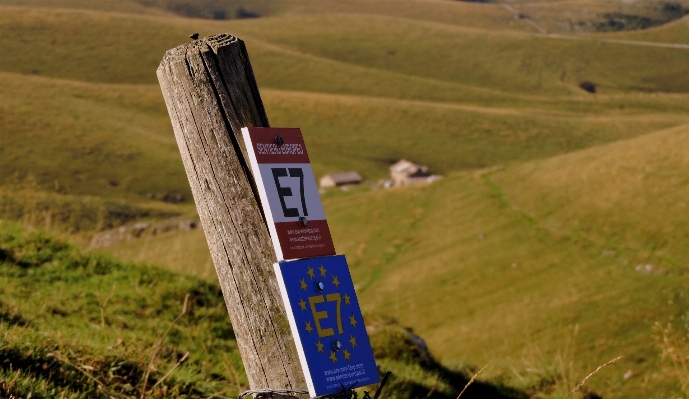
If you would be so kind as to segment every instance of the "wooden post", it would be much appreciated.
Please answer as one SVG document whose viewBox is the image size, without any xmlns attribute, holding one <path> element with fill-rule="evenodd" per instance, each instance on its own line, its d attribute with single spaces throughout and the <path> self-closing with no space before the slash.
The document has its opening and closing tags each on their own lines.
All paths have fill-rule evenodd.
<svg viewBox="0 0 689 399">
<path fill-rule="evenodd" d="M 307 389 L 272 265 L 276 259 L 246 156 L 240 129 L 245 126 L 269 126 L 244 43 L 231 35 L 223 34 L 205 38 L 174 48 L 166 53 L 157 71 L 158 77 L 196 205 L 212 256 L 251 388 Z"/>
</svg>

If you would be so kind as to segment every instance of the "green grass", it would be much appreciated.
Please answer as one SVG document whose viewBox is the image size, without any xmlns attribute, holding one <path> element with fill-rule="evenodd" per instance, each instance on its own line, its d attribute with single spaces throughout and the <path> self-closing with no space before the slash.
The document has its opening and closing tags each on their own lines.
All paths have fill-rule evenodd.
<svg viewBox="0 0 689 399">
<path fill-rule="evenodd" d="M 606 115 L 582 117 L 576 113 L 553 115 L 548 112 L 454 107 L 450 105 L 268 91 L 265 96 L 266 107 L 275 126 L 300 126 L 305 136 L 317 175 L 340 170 L 357 170 L 367 178 L 373 180 L 389 176 L 388 167 L 402 157 L 430 166 L 433 173 L 445 173 L 555 155 L 622 138 L 639 135 L 660 127 L 671 126 L 688 120 L 682 115 Z"/>
<path fill-rule="evenodd" d="M 537 164 L 527 163 L 497 175 L 495 180 L 505 187 L 505 192 L 515 206 L 554 229 L 571 232 L 595 241 L 631 250 L 639 254 L 638 262 L 654 263 L 658 266 L 681 270 L 689 266 L 689 242 L 685 233 L 689 225 L 685 211 L 689 177 L 686 173 L 688 161 L 686 150 L 689 146 L 689 125 L 679 127 L 551 159 Z"/>
<path fill-rule="evenodd" d="M 0 343 L 0 394 L 7 397 L 61 398 L 206 397 L 234 397 L 247 388 L 247 383 L 221 292 L 217 285 L 148 265 L 119 262 L 99 254 L 83 254 L 67 244 L 40 232 L 27 232 L 5 222 L 0 222 L 0 331 L 3 337 Z M 469 380 L 464 373 L 447 369 L 429 357 L 394 320 L 373 316 L 368 318 L 375 353 L 381 367 L 394 369 L 395 373 L 385 392 L 387 397 L 402 398 L 420 394 L 435 399 L 453 399 Z M 524 398 L 523 393 L 505 386 L 479 383 L 469 392 L 467 397 Z"/>
<path fill-rule="evenodd" d="M 149 395 L 182 395 L 198 397 L 221 393 L 225 396 L 233 396 L 246 385 L 236 344 L 219 288 L 215 285 L 152 267 L 121 263 L 99 255 L 83 255 L 64 243 L 39 233 L 24 233 L 3 222 L 0 245 L 2 257 L 0 272 L 2 299 L 0 303 L 0 328 L 2 332 L 0 378 L 9 395 L 44 397 L 79 397 L 138 396 L 143 387 L 145 374 L 152 356 L 156 355 L 147 390 L 160 383 Z M 190 356 L 166 380 L 161 379 L 188 351 Z M 189 295 L 186 314 L 176 319 L 182 311 L 185 295 Z M 156 342 L 162 338 L 161 350 L 155 351 Z"/>
<path fill-rule="evenodd" d="M 105 230 L 144 219 L 162 219 L 183 215 L 194 214 L 193 210 L 152 201 L 139 202 L 109 199 L 100 197 L 65 195 L 37 190 L 33 187 L 10 186 L 0 188 L 0 219 L 20 221 L 25 226 L 44 229 L 54 232 L 86 239 L 95 231 Z"/>
<path fill-rule="evenodd" d="M 547 159 L 496 169 L 459 173 L 432 185 L 389 190 L 371 190 L 364 187 L 348 192 L 329 190 L 323 199 L 338 253 L 346 253 L 361 302 L 367 311 L 384 312 L 421 334 L 444 365 L 490 365 L 483 377 L 548 397 L 562 397 L 596 367 L 618 356 L 626 356 L 588 381 L 588 387 L 604 397 L 620 398 L 638 395 L 654 399 L 680 393 L 679 369 L 661 358 L 661 340 L 655 325 L 671 322 L 680 330 L 689 306 L 685 292 L 687 263 L 686 212 L 687 130 L 685 126 Z M 172 236 L 145 243 L 153 260 L 163 248 L 174 251 L 174 240 L 203 240 L 200 230 L 188 237 Z M 200 271 L 209 255 L 204 251 L 189 251 L 188 269 Z M 687 351 L 680 338 L 674 351 Z M 622 377 L 630 369 L 635 378 Z"/>
<path fill-rule="evenodd" d="M 563 397 L 588 373 L 619 354 L 627 357 L 592 377 L 587 387 L 607 398 L 679 396 L 687 379 L 661 353 L 684 353 L 682 317 L 689 310 L 683 290 L 687 264 L 686 171 L 689 82 L 685 69 L 687 50 L 597 42 L 615 39 L 686 43 L 686 19 L 640 32 L 580 35 L 581 41 L 544 37 L 501 5 L 443 1 L 286 1 L 267 18 L 217 21 L 173 17 L 164 3 L 149 7 L 123 0 L 111 4 L 33 0 L 29 3 L 3 0 L 0 7 L 0 123 L 1 217 L 66 233 L 103 229 L 136 220 L 192 213 L 191 197 L 154 72 L 165 51 L 188 40 L 188 34 L 229 32 L 245 39 L 272 126 L 301 126 L 317 174 L 355 168 L 370 181 L 386 177 L 389 164 L 404 156 L 450 177 L 433 185 L 390 190 L 359 189 L 326 191 L 324 202 L 338 252 L 347 255 L 362 303 L 370 315 L 385 314 L 420 333 L 444 366 L 424 363 L 405 330 L 387 317 L 368 316 L 379 364 L 396 372 L 389 396 L 454 398 L 472 373 L 488 363 L 474 397 L 486 397 L 502 389 L 504 397 Z M 153 379 L 160 378 L 187 349 L 191 357 L 160 386 L 198 396 L 219 392 L 231 397 L 247 385 L 228 329 L 216 331 L 214 323 L 227 323 L 201 230 L 148 238 L 105 249 L 124 259 L 158 264 L 184 274 L 174 274 L 155 267 L 122 263 L 94 254 L 84 254 L 44 236 L 21 233 L 5 224 L 0 271 L 0 327 L 5 337 L 0 347 L 18 366 L 0 365 L 0 395 L 55 397 L 64 385 L 78 398 L 98 393 L 81 365 L 124 395 L 138 395 L 151 346 L 177 315 L 186 292 L 198 290 L 208 301 L 174 325 Z M 608 12 L 648 12 L 647 3 L 576 1 L 540 2 L 522 1 L 510 4 L 553 32 L 563 18 L 596 18 Z M 661 340 L 656 322 L 677 332 L 672 342 Z M 577 86 L 583 79 L 597 83 L 597 95 L 586 93 Z M 181 194 L 185 204 L 162 203 Z"/>
<path fill-rule="evenodd" d="M 599 242 L 575 231 L 556 229 L 538 217 L 514 209 L 509 189 L 503 195 L 503 174 L 513 171 L 509 168 L 498 175 L 463 173 L 429 186 L 380 191 L 362 189 L 352 193 L 327 192 L 324 202 L 338 253 L 346 253 L 361 302 L 367 311 L 383 312 L 422 335 L 443 364 L 458 367 L 491 365 L 482 375 L 483 381 L 498 381 L 541 397 L 562 397 L 596 367 L 618 356 L 626 357 L 595 376 L 588 382 L 588 388 L 607 398 L 622 398 L 638 394 L 646 398 L 664 398 L 670 393 L 679 393 L 679 381 L 672 366 L 661 360 L 660 342 L 654 329 L 656 323 L 663 324 L 689 311 L 689 304 L 684 293 L 686 266 L 674 265 L 686 258 L 681 251 L 664 254 L 663 260 L 610 239 Z M 181 238 L 192 244 L 190 237 L 171 236 L 156 243 L 149 241 L 148 254 L 164 249 L 176 251 L 172 243 Z M 186 257 L 188 270 L 199 270 L 208 253 L 178 251 Z M 513 184 L 532 196 L 539 193 L 535 187 Z M 637 269 L 638 265 L 653 264 L 653 270 Z M 630 369 L 636 377 L 628 380 L 622 377 Z M 201 241 L 201 231 L 189 233 Z"/>
<path fill-rule="evenodd" d="M 624 31 L 629 32 L 646 30 L 669 23 L 680 18 L 689 11 L 689 4 L 686 0 L 670 1 L 629 1 L 607 0 L 577 0 L 543 1 L 526 0 L 522 1 L 501 2 L 509 5 L 517 12 L 529 20 L 534 22 L 542 29 L 548 32 L 557 33 L 607 32 Z"/>
<path fill-rule="evenodd" d="M 398 158 L 405 157 L 428 165 L 437 173 L 549 156 L 685 123 L 689 104 L 686 96 L 661 95 L 650 98 L 628 95 L 611 95 L 598 98 L 582 95 L 568 96 L 561 101 L 496 94 L 473 89 L 461 90 L 482 106 L 448 103 L 457 87 L 439 82 L 428 85 L 420 80 L 362 67 L 351 78 L 361 86 L 369 84 L 366 95 L 326 96 L 295 90 L 338 91 L 324 81 L 313 87 L 314 80 L 287 84 L 292 91 L 263 89 L 263 95 L 273 126 L 301 126 L 312 149 L 317 175 L 339 170 L 356 169 L 369 179 L 379 179 L 387 175 L 387 167 Z M 4 184 L 33 178 L 41 189 L 70 194 L 127 198 L 131 197 L 161 199 L 179 194 L 189 203 L 191 197 L 165 110 L 157 86 L 90 83 L 51 79 L 6 73 L 0 75 L 3 85 L 0 106 L 4 111 L 1 120 L 9 154 L 0 163 L 5 172 L 0 180 Z M 329 61 L 269 51 L 265 53 L 258 51 L 257 76 L 271 76 L 275 84 L 297 74 L 301 67 L 324 71 Z M 292 61 L 294 69 L 285 68 L 280 78 L 260 69 L 271 60 Z M 411 98 L 415 96 L 433 101 L 394 101 L 394 97 Z M 416 84 L 418 91 L 404 92 L 405 82 Z M 383 76 L 387 86 L 376 86 L 373 82 Z"/>
<path fill-rule="evenodd" d="M 372 309 L 384 309 L 426 337 L 432 349 L 446 364 L 461 364 L 463 358 L 478 364 L 492 364 L 485 378 L 504 378 L 527 389 L 550 384 L 548 378 L 558 378 L 551 397 L 561 397 L 589 372 L 614 357 L 627 356 L 618 365 L 591 380 L 588 386 L 605 397 L 628 397 L 641 392 L 643 397 L 663 397 L 677 385 L 670 373 L 664 374 L 652 329 L 655 322 L 663 322 L 687 311 L 688 304 L 682 294 L 685 281 L 683 269 L 665 267 L 647 274 L 636 270 L 641 255 L 632 249 L 620 248 L 608 242 L 599 243 L 578 235 L 549 229 L 538 220 L 513 209 L 489 180 L 468 175 L 454 177 L 428 187 L 385 192 L 374 192 L 325 202 L 338 251 L 347 254 L 363 305 Z M 621 377 L 630 367 L 643 378 L 628 381 Z M 560 362 L 571 364 L 572 371 L 565 373 L 555 367 Z M 535 190 L 521 187 L 525 191 L 535 194 Z"/>
<path fill-rule="evenodd" d="M 111 246 L 102 248 L 101 250 L 123 260 L 161 265 L 176 272 L 195 276 L 208 281 L 217 281 L 217 275 L 209 251 L 206 239 L 201 229 L 197 229 L 186 232 L 149 237 L 131 242 L 124 242 Z"/>
<path fill-rule="evenodd" d="M 3 185 L 31 182 L 43 189 L 65 194 L 128 198 L 137 197 L 162 199 L 167 195 L 180 194 L 189 202 L 191 195 L 168 119 L 155 88 L 146 86 L 94 84 L 0 73 L 0 123 L 2 127 L 3 145 L 0 149 L 0 167 L 3 171 L 0 181 Z"/>
<path fill-rule="evenodd" d="M 659 27 L 641 31 L 627 32 L 609 36 L 612 38 L 618 38 L 630 40 L 653 41 L 669 43 L 689 44 L 689 16 L 682 19 Z"/>
<path fill-rule="evenodd" d="M 471 85 L 504 91 L 551 95 L 566 95 L 583 79 L 593 80 L 608 90 L 640 90 L 678 92 L 686 92 L 689 87 L 689 79 L 684 74 L 675 49 L 614 45 L 581 40 L 558 40 L 521 33 L 497 32 L 453 27 L 385 17 L 346 15 L 290 16 L 278 19 L 268 18 L 254 22 L 241 21 L 235 24 L 239 32 L 245 31 L 248 35 L 294 48 L 304 52 L 353 64 L 392 71 L 413 76 Z M 279 21 L 283 21 L 294 28 L 285 31 Z"/>
<path fill-rule="evenodd" d="M 0 0 L 0 5 L 5 6 L 58 9 L 87 10 L 112 12 L 117 13 L 157 15 L 170 15 L 157 8 L 147 7 L 135 0 L 113 0 L 105 2 L 95 2 L 88 0 Z"/>
</svg>

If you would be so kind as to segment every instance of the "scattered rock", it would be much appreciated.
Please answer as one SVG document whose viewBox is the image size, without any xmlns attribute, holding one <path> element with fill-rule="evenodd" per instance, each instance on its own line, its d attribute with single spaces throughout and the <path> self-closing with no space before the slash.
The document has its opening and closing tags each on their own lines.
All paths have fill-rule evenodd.
<svg viewBox="0 0 689 399">
<path fill-rule="evenodd" d="M 652 272 L 654 268 L 653 265 L 648 264 L 642 265 L 644 264 L 640 264 L 635 267 L 635 270 L 638 272 L 646 273 L 647 274 Z"/>
<path fill-rule="evenodd" d="M 164 194 L 161 199 L 163 202 L 172 203 L 180 203 L 184 201 L 184 197 L 182 194 L 175 192 L 170 192 Z"/>
<path fill-rule="evenodd" d="M 199 222 L 194 220 L 174 218 L 155 223 L 139 222 L 128 226 L 124 226 L 94 234 L 91 239 L 90 244 L 91 248 L 99 248 L 114 245 L 122 241 L 126 241 L 180 231 L 189 231 L 198 227 Z"/>
</svg>

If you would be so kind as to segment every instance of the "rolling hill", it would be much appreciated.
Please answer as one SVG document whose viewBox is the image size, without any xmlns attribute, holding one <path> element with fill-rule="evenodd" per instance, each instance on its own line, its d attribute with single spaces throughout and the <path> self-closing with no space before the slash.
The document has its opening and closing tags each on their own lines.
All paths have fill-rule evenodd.
<svg viewBox="0 0 689 399">
<path fill-rule="evenodd" d="M 669 323 L 680 333 L 689 306 L 683 293 L 687 263 L 686 212 L 689 80 L 685 67 L 689 49 L 657 46 L 652 43 L 688 44 L 687 17 L 645 30 L 565 35 L 561 20 L 599 21 L 607 12 L 661 18 L 649 2 L 575 1 L 493 3 L 409 0 L 326 2 L 310 0 L 286 0 L 257 18 L 214 20 L 176 16 L 167 2 L 114 0 L 109 3 L 0 0 L 0 78 L 0 217 L 67 234 L 83 243 L 90 232 L 137 221 L 194 214 L 193 205 L 154 72 L 165 51 L 185 41 L 193 31 L 205 35 L 227 31 L 245 40 L 272 126 L 301 126 L 317 175 L 355 168 L 368 180 L 361 188 L 328 190 L 323 197 L 338 252 L 347 254 L 362 304 L 370 314 L 395 318 L 427 339 L 432 352 L 447 368 L 467 371 L 490 364 L 480 378 L 495 385 L 515 387 L 529 397 L 563 397 L 592 370 L 619 355 L 626 357 L 592 377 L 587 386 L 604 398 L 680 396 L 686 379 L 661 354 L 669 349 L 661 331 Z M 124 259 L 156 263 L 179 272 L 215 281 L 202 231 L 194 230 L 129 241 L 104 249 Z M 421 163 L 448 177 L 431 185 L 382 190 L 374 183 L 387 177 L 387 167 L 401 157 Z M 436 371 L 399 368 L 416 388 L 399 394 L 425 396 L 440 378 Z M 457 387 L 443 379 L 442 395 L 453 396 Z M 583 80 L 594 84 L 595 95 L 579 88 Z M 16 330 L 15 346 L 30 332 Z"/>
</svg>

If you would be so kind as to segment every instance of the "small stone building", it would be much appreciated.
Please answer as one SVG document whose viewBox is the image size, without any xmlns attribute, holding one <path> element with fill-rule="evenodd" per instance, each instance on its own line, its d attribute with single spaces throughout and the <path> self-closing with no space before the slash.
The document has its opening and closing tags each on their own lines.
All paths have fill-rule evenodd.
<svg viewBox="0 0 689 399">
<path fill-rule="evenodd" d="M 406 160 L 402 159 L 390 167 L 391 178 L 393 186 L 401 186 L 428 181 L 429 175 L 427 166 L 422 166 Z"/>
<path fill-rule="evenodd" d="M 353 171 L 346 172 L 340 172 L 328 174 L 324 175 L 320 180 L 320 187 L 325 188 L 341 186 L 351 184 L 359 184 L 362 182 L 362 178 L 357 172 Z"/>
</svg>

